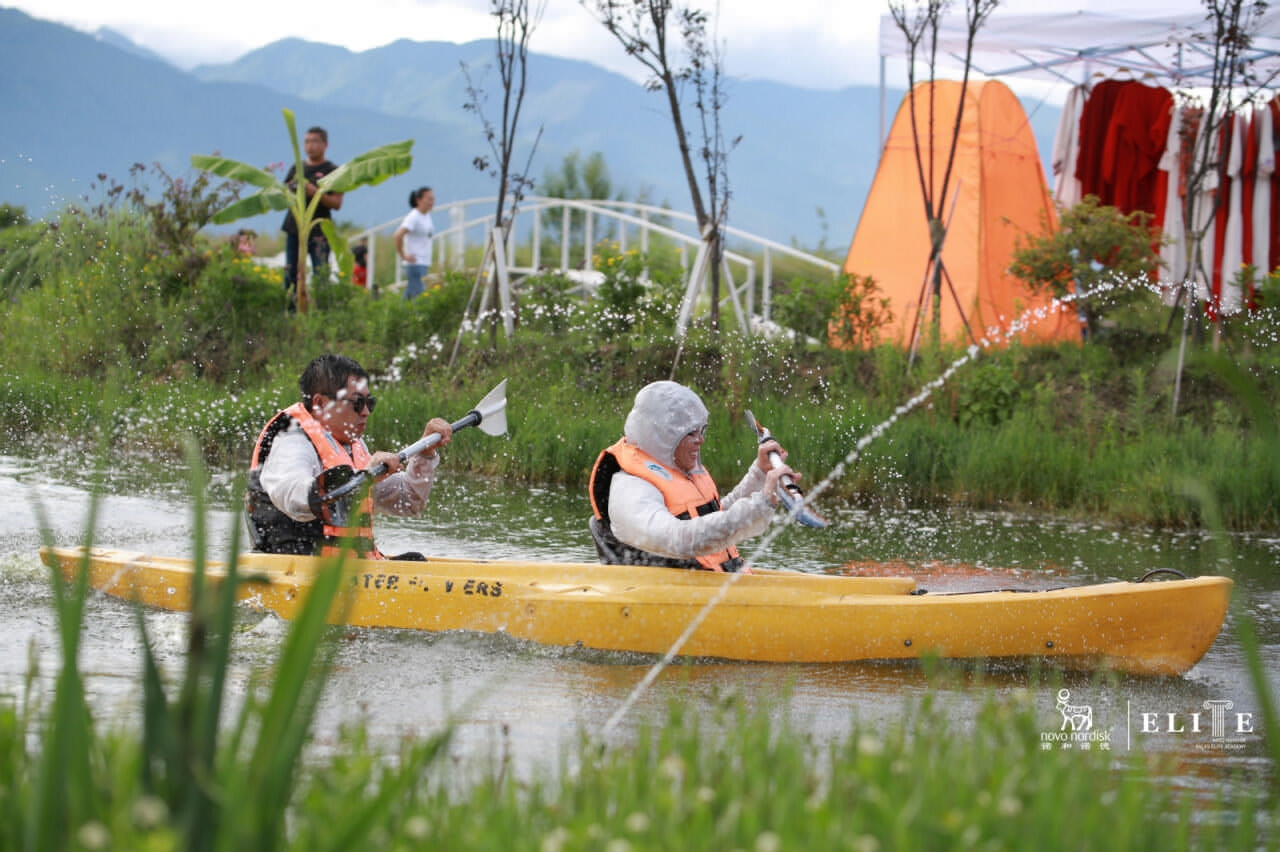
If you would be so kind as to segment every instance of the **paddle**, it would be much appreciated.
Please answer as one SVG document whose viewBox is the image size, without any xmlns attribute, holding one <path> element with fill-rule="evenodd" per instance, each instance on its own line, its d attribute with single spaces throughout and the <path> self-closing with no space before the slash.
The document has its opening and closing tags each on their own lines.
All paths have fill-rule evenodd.
<svg viewBox="0 0 1280 852">
<path fill-rule="evenodd" d="M 778 493 L 783 506 L 793 515 L 800 524 L 813 528 L 824 528 L 829 525 L 827 521 L 807 506 L 805 502 L 804 494 L 791 476 L 783 474 L 778 485 Z M 759 443 L 763 443 L 772 437 L 771 433 L 757 421 L 751 411 L 747 409 L 745 416 L 748 424 L 757 435 Z M 783 461 L 780 455 L 774 450 L 768 455 L 773 465 L 782 465 Z"/>
<path fill-rule="evenodd" d="M 472 426 L 478 426 L 482 432 L 494 436 L 503 434 L 507 432 L 505 387 L 505 378 L 487 394 L 471 411 L 451 425 L 454 432 Z M 365 471 L 358 471 L 350 480 L 326 492 L 319 498 L 322 503 L 331 503 L 353 492 L 369 477 L 375 479 L 387 471 L 387 465 L 380 463 Z M 440 443 L 442 437 L 437 433 L 432 433 L 399 451 L 398 456 L 402 465 L 410 458 Z"/>
</svg>

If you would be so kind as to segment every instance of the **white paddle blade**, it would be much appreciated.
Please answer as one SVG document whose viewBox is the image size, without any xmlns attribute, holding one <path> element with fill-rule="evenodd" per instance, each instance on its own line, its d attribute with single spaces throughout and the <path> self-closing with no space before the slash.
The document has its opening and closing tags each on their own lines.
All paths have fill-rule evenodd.
<svg viewBox="0 0 1280 852">
<path fill-rule="evenodd" d="M 474 409 L 481 415 L 481 421 L 478 425 L 479 429 L 489 435 L 494 436 L 506 434 L 507 430 L 506 409 L 506 388 L 507 380 L 503 379 L 500 383 L 487 394 Z"/>
</svg>

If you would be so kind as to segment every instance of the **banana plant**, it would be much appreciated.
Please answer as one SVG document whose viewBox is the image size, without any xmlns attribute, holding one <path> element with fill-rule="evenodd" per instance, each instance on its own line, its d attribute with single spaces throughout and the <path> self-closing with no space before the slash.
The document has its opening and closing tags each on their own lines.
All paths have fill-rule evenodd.
<svg viewBox="0 0 1280 852">
<path fill-rule="evenodd" d="M 307 235 L 311 233 L 321 195 L 330 192 L 348 192 L 361 186 L 378 184 L 390 177 L 407 172 L 411 165 L 413 140 L 405 140 L 378 147 L 354 157 L 318 182 L 318 191 L 308 200 L 304 180 L 297 180 L 292 189 L 270 171 L 235 160 L 212 155 L 192 155 L 191 162 L 194 167 L 228 180 L 238 181 L 258 188 L 258 192 L 233 202 L 215 214 L 211 220 L 216 224 L 226 224 L 273 211 L 288 210 L 297 223 L 301 242 L 299 256 L 304 257 Z M 352 261 L 347 244 L 328 218 L 322 218 L 319 225 L 330 245 L 340 269 L 349 274 Z M 289 134 L 295 161 L 295 175 L 304 175 L 303 162 L 293 111 L 285 107 L 282 111 Z M 306 264 L 300 261 L 297 278 L 297 309 L 304 314 L 308 308 Z"/>
</svg>

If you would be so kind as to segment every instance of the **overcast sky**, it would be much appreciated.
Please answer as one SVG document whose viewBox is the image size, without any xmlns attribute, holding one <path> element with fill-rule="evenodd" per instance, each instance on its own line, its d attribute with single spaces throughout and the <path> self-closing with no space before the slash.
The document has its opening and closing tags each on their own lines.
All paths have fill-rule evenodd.
<svg viewBox="0 0 1280 852">
<path fill-rule="evenodd" d="M 202 63 L 230 61 L 255 48 L 291 36 L 361 51 L 399 40 L 464 42 L 494 36 L 489 0 L 275 0 L 214 0 L 208 3 L 188 3 L 171 0 L 0 0 L 39 18 L 60 22 L 88 32 L 107 26 L 186 69 Z M 726 69 L 733 77 L 773 80 L 817 89 L 877 83 L 879 71 L 877 41 L 880 16 L 889 10 L 886 0 L 694 0 L 692 5 L 709 10 L 720 7 L 717 23 L 718 41 L 724 45 Z M 641 69 L 576 0 L 546 0 L 545 12 L 531 39 L 533 51 L 586 60 L 638 79 Z M 1190 12 L 1200 8 L 1196 1 L 1142 2 L 1135 0 L 1069 0 L 1051 5 L 1055 12 L 1076 9 L 1159 12 L 1174 7 Z M 994 14 L 1045 11 L 1044 0 L 1005 0 Z M 952 9 L 964 10 L 963 0 L 956 0 Z"/>
</svg>

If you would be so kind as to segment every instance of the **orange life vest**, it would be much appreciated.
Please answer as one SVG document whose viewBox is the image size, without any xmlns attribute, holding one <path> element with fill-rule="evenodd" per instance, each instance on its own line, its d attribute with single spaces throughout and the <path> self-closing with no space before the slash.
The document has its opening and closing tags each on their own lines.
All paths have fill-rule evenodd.
<svg viewBox="0 0 1280 852">
<path fill-rule="evenodd" d="M 717 489 L 710 475 L 701 466 L 691 475 L 669 468 L 623 438 L 602 452 L 595 463 L 589 483 L 589 491 L 595 517 L 608 523 L 608 499 L 609 483 L 614 472 L 620 470 L 649 482 L 659 490 L 669 511 L 677 518 L 686 520 L 721 510 L 721 505 Z M 735 546 L 721 551 L 696 557 L 699 567 L 713 571 L 737 571 L 743 562 Z"/>
<path fill-rule="evenodd" d="M 250 467 L 250 478 L 247 505 L 251 530 L 254 534 L 256 547 L 271 552 L 298 552 L 297 548 L 288 545 L 276 550 L 272 538 L 283 526 L 290 542 L 311 540 L 311 552 L 320 555 L 337 555 L 348 537 L 357 555 L 366 558 L 384 558 L 374 545 L 371 523 L 373 504 L 371 490 L 366 490 L 361 501 L 341 514 L 359 526 L 342 525 L 328 516 L 307 524 L 291 520 L 272 505 L 260 485 L 259 472 L 268 455 L 274 438 L 296 421 L 311 442 L 325 471 L 341 467 L 364 471 L 370 464 L 370 455 L 362 441 L 356 440 L 348 453 L 300 401 L 277 414 L 264 428 L 255 445 Z M 292 529 L 280 520 L 276 515 L 292 522 Z"/>
</svg>

